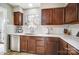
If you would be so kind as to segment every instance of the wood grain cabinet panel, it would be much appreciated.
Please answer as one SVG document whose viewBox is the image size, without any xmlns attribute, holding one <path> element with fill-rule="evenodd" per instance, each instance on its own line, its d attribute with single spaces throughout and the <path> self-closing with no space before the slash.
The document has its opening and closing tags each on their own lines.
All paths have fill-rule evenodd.
<svg viewBox="0 0 79 59">
<path fill-rule="evenodd" d="M 23 13 L 18 12 L 14 12 L 14 25 L 23 25 Z"/>
<path fill-rule="evenodd" d="M 35 45 L 36 43 L 34 38 L 30 36 L 20 36 L 20 51 L 22 52 L 23 51 L 24 52 L 35 53 Z"/>
<path fill-rule="evenodd" d="M 43 55 L 59 55 L 57 54 L 62 55 L 79 55 L 79 51 L 75 48 L 63 40 L 59 38 L 55 37 L 41 37 L 33 36 L 35 37 L 31 36 L 20 36 L 20 51 L 23 52 L 31 53 Z"/>
<path fill-rule="evenodd" d="M 54 8 L 53 13 L 53 20 L 52 20 L 54 25 L 59 25 L 64 24 L 64 8 Z"/>
<path fill-rule="evenodd" d="M 42 23 L 41 21 L 42 25 L 49 25 L 53 24 L 52 20 L 53 14 L 53 9 L 42 9 L 42 17 L 41 15 L 42 19 Z"/>
<path fill-rule="evenodd" d="M 75 48 L 69 44 L 68 45 L 68 55 L 79 55 L 79 51 Z"/>
<path fill-rule="evenodd" d="M 64 8 L 54 8 L 50 9 L 42 9 L 42 25 L 59 25 L 64 23 Z"/>
<path fill-rule="evenodd" d="M 44 42 L 46 41 L 42 40 L 37 40 L 36 42 L 37 46 L 43 46 L 44 48 Z"/>
<path fill-rule="evenodd" d="M 78 25 L 79 23 L 79 3 L 77 3 L 77 11 L 78 15 L 77 13 L 78 17 Z"/>
<path fill-rule="evenodd" d="M 46 54 L 51 55 L 52 54 L 53 55 L 57 55 L 58 53 L 58 38 L 51 38 L 49 37 L 47 41 L 46 48 Z"/>
<path fill-rule="evenodd" d="M 36 37 L 36 46 L 40 47 L 44 47 L 45 45 L 45 39 L 47 38 L 43 37 Z"/>
<path fill-rule="evenodd" d="M 64 51 L 63 48 L 63 40 L 59 40 L 59 48 L 58 53 L 59 55 L 63 55 L 64 54 L 63 51 Z"/>
<path fill-rule="evenodd" d="M 65 9 L 65 23 L 67 24 L 72 23 L 77 21 L 77 4 L 75 3 L 72 3 L 68 4 L 68 5 Z"/>
<path fill-rule="evenodd" d="M 36 42 L 34 38 L 32 37 L 30 37 L 28 41 L 28 52 L 31 53 L 35 53 L 36 46 Z"/>
<path fill-rule="evenodd" d="M 45 41 L 46 37 L 36 37 L 36 53 L 39 54 L 44 55 L 45 53 Z"/>
<path fill-rule="evenodd" d="M 63 54 L 66 55 L 68 54 L 68 49 L 67 51 L 68 47 L 68 43 L 64 41 L 63 42 L 63 52 L 64 50 Z"/>
<path fill-rule="evenodd" d="M 68 47 L 68 43 L 61 39 L 60 38 L 59 47 L 59 54 L 62 55 L 67 55 L 68 53 L 68 49 L 67 51 Z"/>
<path fill-rule="evenodd" d="M 45 54 L 45 48 L 43 47 L 36 47 L 36 53 L 39 54 Z"/>
<path fill-rule="evenodd" d="M 75 48 L 63 40 L 59 38 L 55 37 L 40 37 L 34 36 L 36 37 L 30 36 L 20 36 L 20 51 L 23 52 L 31 53 L 43 55 L 59 55 L 57 54 L 62 55 L 79 55 L 79 51 Z"/>
<path fill-rule="evenodd" d="M 79 55 L 79 51 L 68 43 L 63 40 L 60 40 L 59 44 L 60 42 L 59 47 L 59 55 Z"/>
<path fill-rule="evenodd" d="M 27 40 L 26 36 L 20 36 L 20 51 L 23 52 L 27 52 L 28 50 L 28 38 Z"/>
</svg>

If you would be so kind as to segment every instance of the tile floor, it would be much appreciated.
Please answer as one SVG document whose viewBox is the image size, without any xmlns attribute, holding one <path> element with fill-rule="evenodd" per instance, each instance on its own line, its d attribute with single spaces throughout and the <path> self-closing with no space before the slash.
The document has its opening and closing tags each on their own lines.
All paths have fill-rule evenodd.
<svg viewBox="0 0 79 59">
<path fill-rule="evenodd" d="M 10 51 L 4 54 L 5 55 L 36 55 L 34 54 L 26 53 L 22 52 L 18 52 Z"/>
</svg>

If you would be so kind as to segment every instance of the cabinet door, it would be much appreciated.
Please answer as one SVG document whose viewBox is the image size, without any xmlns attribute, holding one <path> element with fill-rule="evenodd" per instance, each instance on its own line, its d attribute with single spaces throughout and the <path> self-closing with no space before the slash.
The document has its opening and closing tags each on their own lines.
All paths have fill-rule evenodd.
<svg viewBox="0 0 79 59">
<path fill-rule="evenodd" d="M 63 54 L 66 55 L 68 54 L 68 43 L 64 41 L 63 42 L 63 52 L 64 50 Z"/>
<path fill-rule="evenodd" d="M 67 43 L 61 39 L 60 38 L 59 47 L 59 54 L 62 55 L 67 55 L 68 53 L 67 48 L 68 50 L 68 43 Z"/>
<path fill-rule="evenodd" d="M 55 25 L 59 25 L 64 24 L 64 8 L 55 8 L 53 12 L 53 24 Z"/>
<path fill-rule="evenodd" d="M 52 18 L 53 14 L 53 9 L 42 9 L 42 17 L 41 15 L 42 19 L 42 25 L 52 25 L 53 24 L 52 20 L 53 16 Z"/>
<path fill-rule="evenodd" d="M 14 25 L 23 25 L 23 14 L 19 12 L 14 12 Z"/>
<path fill-rule="evenodd" d="M 69 44 L 68 45 L 68 55 L 79 55 L 79 51 L 75 48 Z"/>
<path fill-rule="evenodd" d="M 57 55 L 58 53 L 58 38 L 48 38 L 47 42 L 46 53 L 46 54 L 50 55 L 48 54 Z"/>
<path fill-rule="evenodd" d="M 45 38 L 43 37 L 35 37 L 37 38 L 36 41 L 36 53 L 39 54 L 45 54 Z"/>
<path fill-rule="evenodd" d="M 59 42 L 59 49 L 58 53 L 61 55 L 65 54 L 62 52 L 64 52 L 63 45 L 63 40 L 60 39 Z"/>
<path fill-rule="evenodd" d="M 79 23 L 79 3 L 77 3 L 77 7 L 78 17 L 78 25 Z"/>
<path fill-rule="evenodd" d="M 46 54 L 45 53 L 45 48 L 43 47 L 36 47 L 36 53 L 42 55 Z"/>
<path fill-rule="evenodd" d="M 20 51 L 23 52 L 27 52 L 28 50 L 28 38 L 25 36 L 20 36 Z"/>
<path fill-rule="evenodd" d="M 77 5 L 75 3 L 72 3 L 68 4 L 68 5 L 65 9 L 65 23 L 74 23 L 72 22 L 77 21 Z"/>
<path fill-rule="evenodd" d="M 35 53 L 36 46 L 36 42 L 34 37 L 29 37 L 28 44 L 28 52 L 31 53 Z"/>
<path fill-rule="evenodd" d="M 38 40 L 37 38 L 36 42 L 37 46 L 41 46 L 44 47 L 44 40 Z M 40 39 L 41 39 L 41 38 L 40 37 Z"/>
</svg>

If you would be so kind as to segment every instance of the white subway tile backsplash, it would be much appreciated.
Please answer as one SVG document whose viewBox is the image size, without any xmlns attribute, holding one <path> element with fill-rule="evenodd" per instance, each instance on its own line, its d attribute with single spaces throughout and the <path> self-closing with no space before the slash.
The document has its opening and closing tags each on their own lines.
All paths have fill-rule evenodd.
<svg viewBox="0 0 79 59">
<path fill-rule="evenodd" d="M 64 28 L 53 28 L 53 34 L 64 34 Z"/>
<path fill-rule="evenodd" d="M 7 25 L 7 33 L 14 33 L 15 32 L 15 28 L 17 28 L 13 25 Z"/>
<path fill-rule="evenodd" d="M 34 34 L 47 34 L 48 32 L 48 28 L 46 27 L 41 26 L 37 26 L 37 27 L 34 32 Z"/>
<path fill-rule="evenodd" d="M 67 28 L 71 33 L 71 35 L 76 35 L 77 33 L 78 31 L 79 33 L 79 24 L 69 24 Z"/>
<path fill-rule="evenodd" d="M 64 33 L 64 28 L 67 28 L 71 33 L 71 35 L 76 35 L 79 30 L 79 24 L 69 25 L 71 24 L 67 25 L 69 24 L 65 25 L 52 25 L 48 26 L 50 25 L 44 25 L 46 26 L 42 25 L 37 26 L 39 25 L 35 26 L 37 25 L 33 25 L 25 26 L 27 25 L 23 26 L 22 25 L 23 33 L 36 34 L 59 34 L 63 35 Z M 10 33 L 14 33 L 15 31 L 16 26 L 10 25 L 8 25 L 7 28 L 7 32 Z"/>
<path fill-rule="evenodd" d="M 68 28 L 68 29 L 71 33 L 71 35 L 76 35 L 77 33 L 78 31 L 79 33 L 79 28 L 72 27 L 74 28 Z"/>
</svg>

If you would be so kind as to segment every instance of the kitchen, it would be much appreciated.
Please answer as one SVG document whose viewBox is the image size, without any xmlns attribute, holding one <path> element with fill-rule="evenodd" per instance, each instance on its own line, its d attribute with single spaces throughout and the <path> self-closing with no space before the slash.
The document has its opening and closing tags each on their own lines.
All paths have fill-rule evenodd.
<svg viewBox="0 0 79 59">
<path fill-rule="evenodd" d="M 1 28 L 0 31 L 1 29 L 1 39 L 3 40 L 0 40 L 1 42 L 2 47 L 0 47 L 1 51 L 0 49 L 0 54 L 4 54 L 8 55 L 7 54 L 11 55 L 12 54 L 16 55 L 17 53 L 17 55 L 22 54 L 22 55 L 26 54 L 27 56 L 27 54 L 31 55 L 29 54 L 38 55 L 78 55 L 79 53 L 79 4 L 77 3 L 5 3 L 1 4 L 0 2 L 0 7 L 1 7 L 0 9 L 2 9 L 1 12 L 3 12 L 4 15 L 1 15 L 2 13 L 0 14 L 0 20 L 4 18 L 4 21 L 1 23 L 4 23 Z M 1 18 L 3 16 L 4 16 L 3 18 Z M 6 16 L 8 17 L 4 17 Z M 5 30 L 5 34 L 4 32 Z"/>
</svg>

